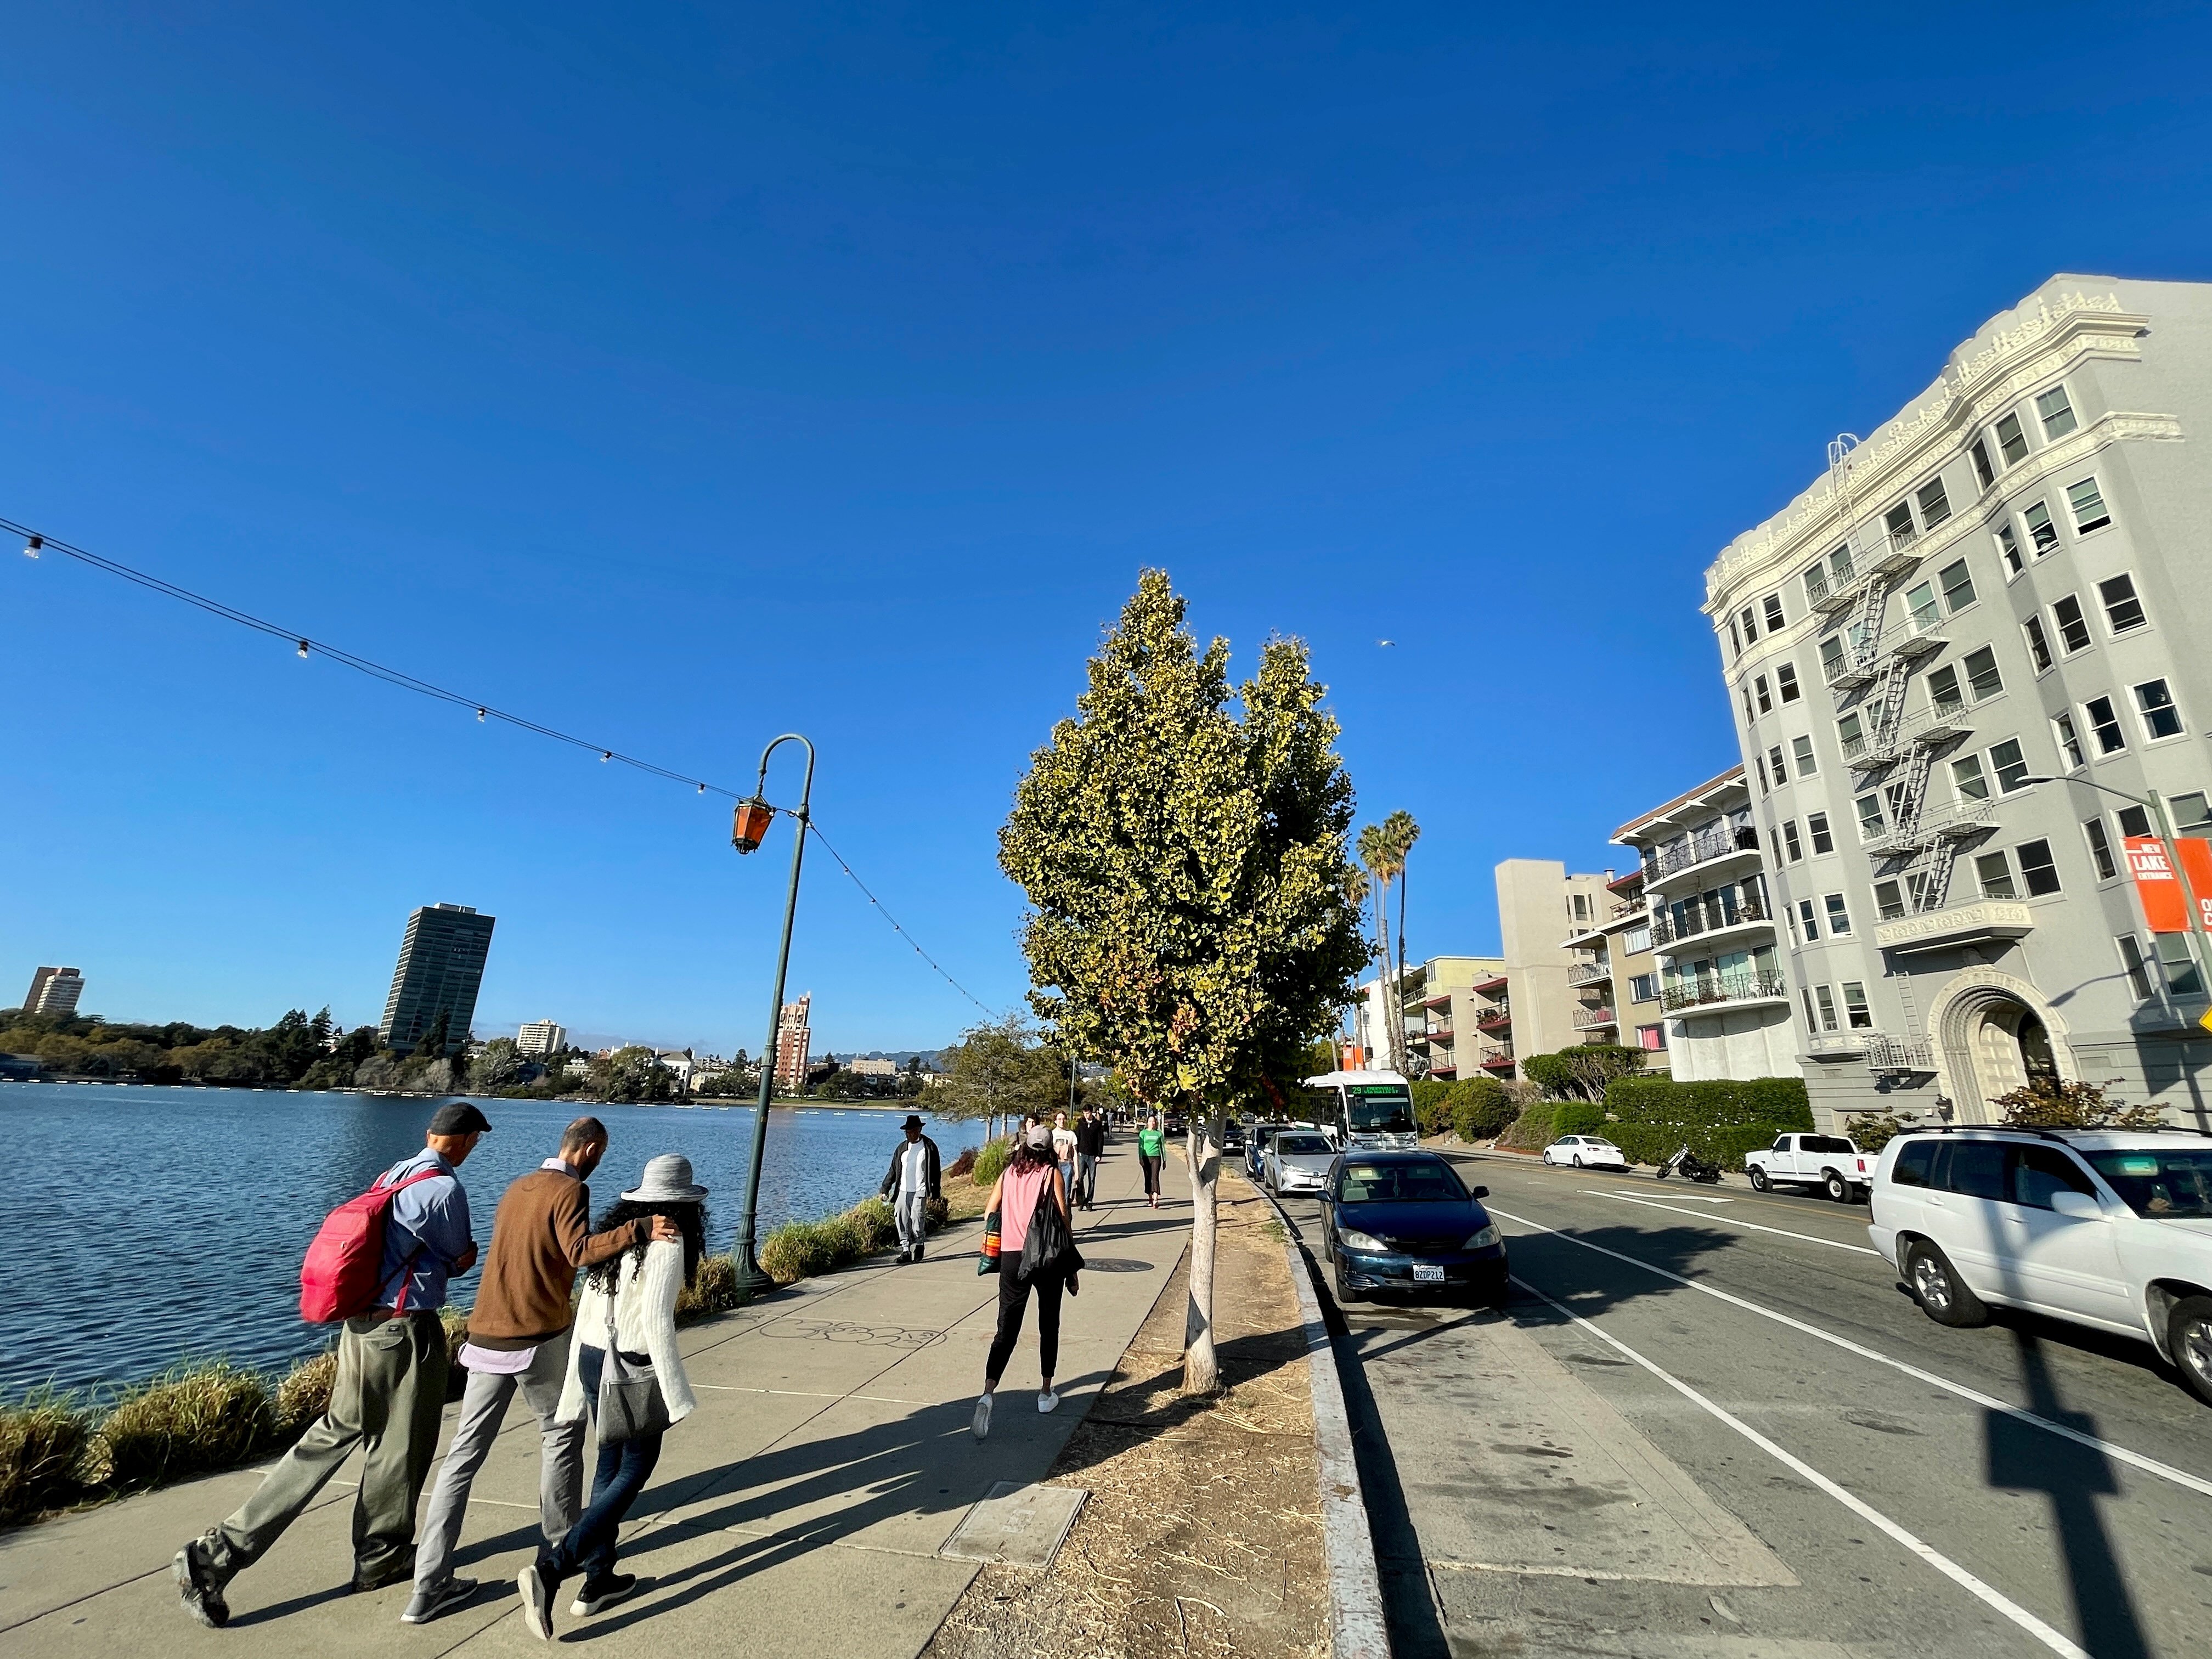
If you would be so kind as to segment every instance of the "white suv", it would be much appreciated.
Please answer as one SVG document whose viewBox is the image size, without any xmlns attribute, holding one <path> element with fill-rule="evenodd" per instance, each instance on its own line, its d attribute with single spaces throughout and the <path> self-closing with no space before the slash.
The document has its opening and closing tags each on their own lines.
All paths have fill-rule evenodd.
<svg viewBox="0 0 2212 1659">
<path fill-rule="evenodd" d="M 1954 1327 L 1984 1322 L 1988 1303 L 2021 1308 L 2150 1341 L 2201 1398 L 2212 1404 L 2212 1138 L 2190 1132 L 2056 1131 L 1989 1127 L 1899 1135 L 1883 1149 L 1872 1187 L 1869 1236 L 1933 1320 Z"/>
</svg>

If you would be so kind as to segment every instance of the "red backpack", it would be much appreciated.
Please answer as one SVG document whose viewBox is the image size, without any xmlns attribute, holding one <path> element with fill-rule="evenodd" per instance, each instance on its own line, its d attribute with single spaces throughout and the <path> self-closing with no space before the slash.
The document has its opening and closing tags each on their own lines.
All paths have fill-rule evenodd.
<svg viewBox="0 0 2212 1659">
<path fill-rule="evenodd" d="M 301 1269 L 301 1318 L 313 1323 L 337 1322 L 366 1312 L 374 1305 L 382 1281 L 381 1269 L 389 1211 L 397 1192 L 416 1182 L 448 1173 L 434 1167 L 390 1185 L 379 1184 L 328 1213 L 308 1249 Z M 400 1301 L 405 1302 L 405 1283 L 403 1278 Z"/>
</svg>

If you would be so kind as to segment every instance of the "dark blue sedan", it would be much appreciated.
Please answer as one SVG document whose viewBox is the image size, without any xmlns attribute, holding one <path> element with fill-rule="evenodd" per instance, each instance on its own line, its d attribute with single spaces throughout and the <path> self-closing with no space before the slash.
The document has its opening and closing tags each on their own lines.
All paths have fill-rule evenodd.
<svg viewBox="0 0 2212 1659">
<path fill-rule="evenodd" d="M 1480 1200 L 1489 1193 L 1486 1187 L 1468 1188 L 1451 1164 L 1435 1153 L 1418 1151 L 1352 1152 L 1337 1158 L 1322 1195 L 1322 1237 L 1339 1303 L 1352 1303 L 1384 1291 L 1434 1294 L 1498 1307 L 1506 1300 L 1508 1266 L 1504 1238 Z"/>
</svg>

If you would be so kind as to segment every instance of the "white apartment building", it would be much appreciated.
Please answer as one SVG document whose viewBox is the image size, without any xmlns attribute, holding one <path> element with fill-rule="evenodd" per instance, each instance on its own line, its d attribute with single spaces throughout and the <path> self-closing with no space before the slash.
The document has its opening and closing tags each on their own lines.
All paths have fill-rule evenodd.
<svg viewBox="0 0 2212 1659">
<path fill-rule="evenodd" d="M 2212 824 L 2206 733 L 2212 713 L 2212 472 L 2200 450 L 2212 431 L 2212 286 L 2062 275 L 1975 331 L 1923 395 L 1869 439 L 1838 438 L 1826 472 L 1785 509 L 1731 543 L 1707 573 L 1707 594 L 1749 786 L 1742 807 L 1765 842 L 1798 1060 L 1823 1117 L 1887 1108 L 1984 1121 L 1992 1099 L 2037 1075 L 2089 1080 L 2203 1126 L 2212 1041 L 2194 1023 L 2207 1002 L 2187 935 L 2149 933 L 2129 879 L 2121 838 L 2153 829 L 2148 793 L 2162 795 L 2184 834 Z"/>
<path fill-rule="evenodd" d="M 548 1019 L 520 1024 L 516 1040 L 517 1052 L 527 1055 L 550 1055 L 565 1046 L 567 1035 L 565 1028 L 555 1021 Z"/>
</svg>

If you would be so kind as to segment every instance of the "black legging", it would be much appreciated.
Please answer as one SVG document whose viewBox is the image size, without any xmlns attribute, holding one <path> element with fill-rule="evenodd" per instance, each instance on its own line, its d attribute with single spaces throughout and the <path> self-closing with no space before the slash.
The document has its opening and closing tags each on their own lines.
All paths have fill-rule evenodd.
<svg viewBox="0 0 2212 1659">
<path fill-rule="evenodd" d="M 1055 1374 L 1063 1280 L 1057 1272 L 1041 1273 L 1026 1284 L 1019 1277 L 1019 1251 L 1004 1253 L 1000 1259 L 999 1310 L 996 1332 L 987 1360 L 987 1389 L 995 1389 L 1019 1336 L 1031 1290 L 1036 1291 L 1041 1374 L 1048 1381 Z"/>
<path fill-rule="evenodd" d="M 1163 1155 L 1140 1154 L 1140 1163 L 1142 1166 L 1146 1196 L 1158 1196 L 1160 1191 L 1160 1176 L 1164 1159 Z"/>
</svg>

